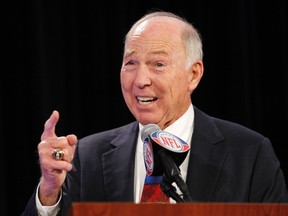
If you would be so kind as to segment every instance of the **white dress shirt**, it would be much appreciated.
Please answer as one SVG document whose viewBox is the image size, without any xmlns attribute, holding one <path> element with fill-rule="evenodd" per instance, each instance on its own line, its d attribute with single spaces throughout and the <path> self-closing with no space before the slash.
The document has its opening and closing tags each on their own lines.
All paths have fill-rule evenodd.
<svg viewBox="0 0 288 216">
<path fill-rule="evenodd" d="M 145 179 L 146 173 L 145 165 L 143 155 L 143 142 L 141 139 L 141 130 L 143 129 L 143 125 L 139 124 L 139 129 L 138 140 L 136 149 L 135 166 L 134 192 L 134 199 L 135 203 L 139 203 L 141 201 L 141 197 Z M 192 104 L 191 104 L 188 109 L 184 114 L 184 115 L 168 127 L 163 130 L 181 138 L 190 146 L 194 125 L 194 110 Z M 180 168 L 181 174 L 184 181 L 186 181 L 190 150 L 185 159 L 179 168 Z M 173 199 L 169 199 L 171 203 L 177 203 Z M 179 193 L 178 187 L 174 184 L 172 185 L 176 187 Z"/>
</svg>

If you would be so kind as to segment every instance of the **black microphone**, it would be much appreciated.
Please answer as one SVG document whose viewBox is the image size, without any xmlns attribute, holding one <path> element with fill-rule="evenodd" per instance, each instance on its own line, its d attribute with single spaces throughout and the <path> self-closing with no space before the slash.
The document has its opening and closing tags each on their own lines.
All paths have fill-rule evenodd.
<svg viewBox="0 0 288 216">
<path fill-rule="evenodd" d="M 175 168 L 174 163 L 175 162 L 177 166 L 180 166 L 186 157 L 190 148 L 186 142 L 180 138 L 170 133 L 161 130 L 159 126 L 155 124 L 146 124 L 141 131 L 141 138 L 143 142 L 143 151 L 146 170 L 148 175 L 157 176 L 162 175 L 166 168 L 170 170 Z M 174 161 L 172 162 L 169 160 L 163 160 L 163 157 L 170 158 Z"/>
<path fill-rule="evenodd" d="M 161 188 L 167 195 L 171 197 L 178 202 L 192 201 L 187 186 L 181 176 L 181 172 L 179 167 L 182 163 L 186 157 L 190 148 L 188 144 L 184 141 L 178 137 L 170 133 L 161 130 L 159 126 L 155 124 L 148 124 L 142 129 L 141 134 L 141 138 L 143 142 L 143 147 L 144 159 L 147 175 L 163 175 L 163 179 L 162 181 Z M 175 189 L 172 185 L 173 182 L 175 182 L 183 194 L 183 199 L 177 194 Z"/>
</svg>

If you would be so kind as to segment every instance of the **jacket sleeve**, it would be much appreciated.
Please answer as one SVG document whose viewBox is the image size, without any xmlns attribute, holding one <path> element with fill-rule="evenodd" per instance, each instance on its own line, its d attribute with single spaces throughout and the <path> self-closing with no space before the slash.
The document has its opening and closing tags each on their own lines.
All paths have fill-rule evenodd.
<svg viewBox="0 0 288 216">
<path fill-rule="evenodd" d="M 38 214 L 36 206 L 36 193 L 37 189 L 36 187 L 28 202 L 24 210 L 21 215 L 22 216 L 38 216 Z"/>
<path fill-rule="evenodd" d="M 259 149 L 256 160 L 254 166 L 254 173 L 252 179 L 251 185 L 250 202 L 262 202 L 266 203 L 273 202 L 281 203 L 288 202 L 288 194 L 284 176 L 283 172 L 280 166 L 280 163 L 275 153 L 271 143 L 269 139 L 265 138 L 262 143 L 261 147 Z"/>
</svg>

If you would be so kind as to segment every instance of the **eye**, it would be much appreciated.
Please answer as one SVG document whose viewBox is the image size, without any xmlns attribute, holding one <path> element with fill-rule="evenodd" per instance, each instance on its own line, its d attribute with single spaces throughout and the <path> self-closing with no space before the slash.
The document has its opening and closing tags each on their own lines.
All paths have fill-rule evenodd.
<svg viewBox="0 0 288 216">
<path fill-rule="evenodd" d="M 161 63 L 156 63 L 155 66 L 158 67 L 163 67 L 165 65 Z"/>
<path fill-rule="evenodd" d="M 137 66 L 138 62 L 137 64 L 137 61 L 133 60 L 128 60 L 124 62 L 124 64 L 123 69 L 128 70 L 134 70 Z"/>
<path fill-rule="evenodd" d="M 125 66 L 130 65 L 134 65 L 134 62 L 132 60 L 128 61 L 125 65 Z"/>
</svg>

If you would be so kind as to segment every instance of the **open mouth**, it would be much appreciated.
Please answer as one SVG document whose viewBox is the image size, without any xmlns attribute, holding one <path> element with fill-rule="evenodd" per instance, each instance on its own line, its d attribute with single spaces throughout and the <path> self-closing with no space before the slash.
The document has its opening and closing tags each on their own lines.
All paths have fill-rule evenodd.
<svg viewBox="0 0 288 216">
<path fill-rule="evenodd" d="M 159 98 L 153 97 L 136 97 L 136 98 L 141 105 L 144 105 L 152 103 L 158 99 Z"/>
</svg>

